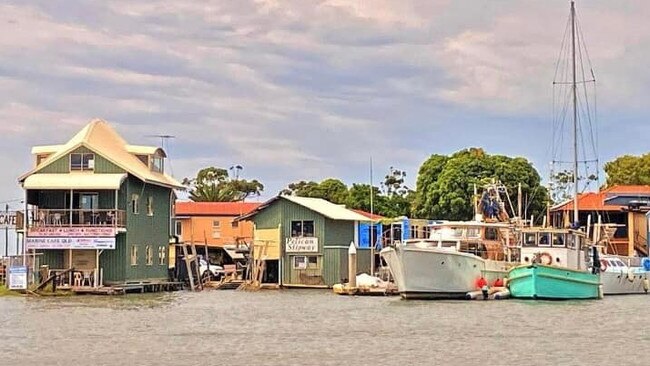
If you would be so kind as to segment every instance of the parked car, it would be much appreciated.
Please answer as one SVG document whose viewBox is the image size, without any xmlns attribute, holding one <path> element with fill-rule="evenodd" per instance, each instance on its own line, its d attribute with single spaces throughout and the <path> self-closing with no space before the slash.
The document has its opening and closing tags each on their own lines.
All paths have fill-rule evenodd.
<svg viewBox="0 0 650 366">
<path fill-rule="evenodd" d="M 208 280 L 219 281 L 223 277 L 224 273 L 224 267 L 217 265 L 208 263 L 205 259 L 201 258 L 199 261 L 199 271 L 202 279 L 205 280 L 210 279 Z"/>
</svg>

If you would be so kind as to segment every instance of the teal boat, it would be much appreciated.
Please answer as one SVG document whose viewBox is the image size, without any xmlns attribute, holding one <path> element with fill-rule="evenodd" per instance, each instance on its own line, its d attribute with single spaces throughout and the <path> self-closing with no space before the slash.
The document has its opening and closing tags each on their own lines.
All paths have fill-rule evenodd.
<svg viewBox="0 0 650 366">
<path fill-rule="evenodd" d="M 600 279 L 599 275 L 584 271 L 576 270 L 560 267 L 549 266 L 535 263 L 535 264 L 517 266 L 509 270 L 508 283 L 511 297 L 516 298 L 541 299 L 561 300 L 576 299 L 596 299 L 601 298 L 600 285 Z"/>
</svg>

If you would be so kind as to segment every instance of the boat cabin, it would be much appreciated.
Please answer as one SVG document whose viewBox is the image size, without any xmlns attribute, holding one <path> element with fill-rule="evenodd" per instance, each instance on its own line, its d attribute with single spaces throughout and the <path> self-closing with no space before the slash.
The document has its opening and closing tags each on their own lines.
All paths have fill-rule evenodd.
<svg viewBox="0 0 650 366">
<path fill-rule="evenodd" d="M 509 253 L 509 247 L 514 247 L 515 241 L 509 225 L 505 224 L 473 222 L 448 222 L 430 225 L 430 239 L 420 240 L 409 240 L 416 245 L 443 248 L 453 248 L 459 251 L 473 254 L 481 257 L 485 259 L 498 260 L 504 260 Z"/>
<path fill-rule="evenodd" d="M 578 266 L 578 260 L 577 255 L 580 251 L 586 238 L 585 234 L 579 231 L 567 229 L 539 228 L 523 228 L 520 233 L 521 257 L 520 259 L 522 263 L 539 263 L 547 265 L 554 265 L 563 266 L 571 268 Z M 580 267 L 584 268 L 584 258 L 580 255 Z M 578 241 L 578 245 L 576 247 L 576 237 Z"/>
</svg>

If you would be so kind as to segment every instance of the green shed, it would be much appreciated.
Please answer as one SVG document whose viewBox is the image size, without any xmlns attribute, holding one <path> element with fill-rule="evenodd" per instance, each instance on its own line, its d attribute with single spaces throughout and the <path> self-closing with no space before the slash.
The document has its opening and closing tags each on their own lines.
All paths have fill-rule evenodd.
<svg viewBox="0 0 650 366">
<path fill-rule="evenodd" d="M 370 221 L 368 217 L 323 199 L 279 195 L 262 204 L 255 210 L 239 218 L 239 220 L 251 220 L 254 224 L 254 243 L 256 252 L 266 260 L 265 282 L 278 284 L 288 287 L 331 287 L 348 279 L 348 259 L 347 254 L 350 243 L 354 243 L 358 247 L 359 238 L 358 223 Z M 359 272 L 370 272 L 370 249 L 359 248 L 357 256 Z"/>
</svg>

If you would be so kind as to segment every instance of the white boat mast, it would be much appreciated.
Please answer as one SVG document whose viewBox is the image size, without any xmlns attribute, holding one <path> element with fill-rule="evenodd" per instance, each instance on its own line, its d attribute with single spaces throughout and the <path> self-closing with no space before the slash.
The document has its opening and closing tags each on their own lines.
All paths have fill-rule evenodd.
<svg viewBox="0 0 650 366">
<path fill-rule="evenodd" d="M 571 20 L 572 42 L 572 84 L 573 106 L 573 156 L 574 154 L 573 169 L 574 196 L 573 203 L 573 220 L 575 225 L 579 225 L 578 194 L 578 139 L 577 116 L 577 93 L 576 70 L 576 33 L 575 10 L 575 2 L 571 0 Z"/>
</svg>

